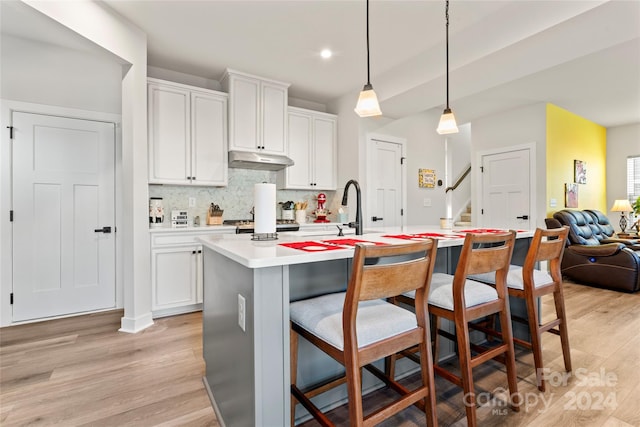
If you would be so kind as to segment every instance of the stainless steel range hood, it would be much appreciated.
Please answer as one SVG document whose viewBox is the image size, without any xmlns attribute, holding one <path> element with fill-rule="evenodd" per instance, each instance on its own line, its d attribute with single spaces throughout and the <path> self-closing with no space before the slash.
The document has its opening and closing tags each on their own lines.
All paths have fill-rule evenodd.
<svg viewBox="0 0 640 427">
<path fill-rule="evenodd" d="M 229 162 L 228 167 L 233 168 L 268 170 L 275 171 L 280 170 L 286 167 L 294 165 L 294 161 L 286 156 L 262 153 L 258 153 L 238 151 L 229 151 Z"/>
</svg>

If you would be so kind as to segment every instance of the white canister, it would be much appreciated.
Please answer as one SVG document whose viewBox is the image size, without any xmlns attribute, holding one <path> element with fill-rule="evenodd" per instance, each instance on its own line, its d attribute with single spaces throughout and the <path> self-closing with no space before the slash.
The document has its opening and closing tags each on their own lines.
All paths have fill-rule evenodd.
<svg viewBox="0 0 640 427">
<path fill-rule="evenodd" d="M 159 197 L 151 197 L 149 201 L 149 222 L 151 227 L 155 227 L 162 226 L 164 220 L 164 216 L 163 199 Z"/>
<path fill-rule="evenodd" d="M 296 210 L 295 213 L 295 219 L 296 223 L 301 224 L 307 223 L 306 222 L 306 217 L 307 215 L 306 210 Z"/>
<path fill-rule="evenodd" d="M 452 229 L 453 223 L 453 222 L 452 218 L 440 218 L 440 228 L 443 229 Z"/>
<path fill-rule="evenodd" d="M 294 220 L 294 210 L 292 209 L 282 209 L 281 219 L 284 220 Z"/>
</svg>

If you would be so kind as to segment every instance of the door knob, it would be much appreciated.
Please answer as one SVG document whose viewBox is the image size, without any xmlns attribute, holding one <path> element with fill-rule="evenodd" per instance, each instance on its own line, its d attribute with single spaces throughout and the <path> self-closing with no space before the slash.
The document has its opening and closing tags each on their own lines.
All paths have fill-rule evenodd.
<svg viewBox="0 0 640 427">
<path fill-rule="evenodd" d="M 104 227 L 99 229 L 95 229 L 94 232 L 99 233 L 99 232 L 104 233 L 106 234 L 111 233 L 111 227 L 109 226 L 104 226 Z"/>
<path fill-rule="evenodd" d="M 524 216 L 519 216 L 515 217 L 518 219 L 527 220 L 529 219 L 529 216 L 528 215 L 522 215 Z"/>
</svg>

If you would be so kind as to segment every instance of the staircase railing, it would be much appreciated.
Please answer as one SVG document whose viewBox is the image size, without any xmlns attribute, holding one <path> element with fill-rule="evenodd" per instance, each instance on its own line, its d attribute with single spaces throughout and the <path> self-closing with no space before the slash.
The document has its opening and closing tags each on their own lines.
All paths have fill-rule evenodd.
<svg viewBox="0 0 640 427">
<path fill-rule="evenodd" d="M 445 193 L 449 192 L 447 191 L 452 191 L 456 189 L 469 174 L 471 170 L 471 164 L 469 164 L 466 169 L 456 181 L 454 185 L 450 186 L 445 189 Z"/>
</svg>

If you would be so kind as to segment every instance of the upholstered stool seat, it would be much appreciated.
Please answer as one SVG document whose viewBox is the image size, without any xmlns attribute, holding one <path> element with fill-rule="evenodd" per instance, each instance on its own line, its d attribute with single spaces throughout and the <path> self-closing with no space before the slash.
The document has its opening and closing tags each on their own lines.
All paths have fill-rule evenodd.
<svg viewBox="0 0 640 427">
<path fill-rule="evenodd" d="M 344 350 L 344 340 L 342 322 L 342 313 L 346 293 L 337 293 L 295 302 L 290 304 L 290 319 L 308 332 L 325 341 L 340 350 Z M 373 300 L 359 303 L 356 321 L 357 339 L 360 348 L 410 330 L 417 327 L 416 316 L 407 310 L 383 300 Z"/>
<path fill-rule="evenodd" d="M 429 298 L 429 304 L 449 310 L 453 310 L 454 303 L 452 289 L 451 285 L 453 281 L 454 276 L 446 273 L 434 273 L 432 277 Z M 467 307 L 471 307 L 477 305 L 496 300 L 498 299 L 497 291 L 492 287 L 474 280 L 466 280 L 465 287 L 465 302 Z M 408 298 L 415 299 L 415 291 L 403 294 Z M 493 273 L 493 282 L 495 285 L 495 273 Z"/>
<path fill-rule="evenodd" d="M 523 270 L 523 266 L 510 265 L 509 271 L 506 279 L 508 288 L 523 290 L 524 289 Z M 545 271 L 534 269 L 533 272 L 533 283 L 536 288 L 553 283 L 553 279 L 549 273 Z M 496 281 L 495 276 L 495 272 L 481 274 L 468 276 L 470 279 L 488 284 L 495 285 Z"/>
</svg>

